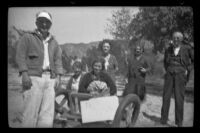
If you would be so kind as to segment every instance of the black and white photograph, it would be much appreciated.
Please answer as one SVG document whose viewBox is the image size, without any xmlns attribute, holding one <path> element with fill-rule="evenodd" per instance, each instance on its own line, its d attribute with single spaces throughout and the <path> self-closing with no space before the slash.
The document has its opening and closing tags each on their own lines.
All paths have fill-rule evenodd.
<svg viewBox="0 0 200 133">
<path fill-rule="evenodd" d="M 193 8 L 189 6 L 66 6 L 38 7 L 35 6 L 31 7 L 9 7 L 8 10 L 7 46 L 8 80 L 7 84 L 8 126 L 11 128 L 118 128 L 150 127 L 169 128 L 190 127 L 194 127 L 194 43 Z"/>
</svg>

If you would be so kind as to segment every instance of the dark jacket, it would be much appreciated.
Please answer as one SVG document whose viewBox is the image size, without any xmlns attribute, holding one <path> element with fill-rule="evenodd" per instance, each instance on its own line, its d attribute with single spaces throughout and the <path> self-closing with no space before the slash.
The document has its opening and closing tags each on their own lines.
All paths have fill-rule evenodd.
<svg viewBox="0 0 200 133">
<path fill-rule="evenodd" d="M 144 100 L 146 93 L 145 81 L 146 73 L 141 72 L 141 67 L 145 68 L 147 70 L 147 74 L 149 72 L 151 68 L 149 63 L 146 58 L 142 55 L 138 61 L 135 56 L 131 56 L 127 59 L 128 71 L 127 75 L 128 81 L 129 82 L 125 85 L 125 89 L 123 93 L 123 96 L 125 96 L 132 93 L 138 95 L 142 101 Z"/>
<path fill-rule="evenodd" d="M 87 91 L 87 89 L 89 85 L 94 79 L 92 78 L 93 76 L 93 72 L 88 72 L 90 73 L 86 73 L 82 78 L 79 85 L 79 91 L 77 92 L 85 93 L 89 93 L 89 91 Z M 112 95 L 116 94 L 117 90 L 116 86 L 114 82 L 110 76 L 106 73 L 104 72 L 100 72 L 99 75 L 99 80 L 105 82 L 110 89 L 110 95 Z"/>
<path fill-rule="evenodd" d="M 30 76 L 41 76 L 42 74 L 42 69 L 44 57 L 44 47 L 42 41 L 42 37 L 38 32 L 34 31 L 34 32 L 25 33 L 21 38 L 17 46 L 16 55 L 16 61 L 18 65 L 20 75 L 23 71 L 27 71 Z M 61 74 L 63 73 L 61 56 L 62 52 L 62 51 L 54 37 L 50 37 L 52 38 L 47 42 L 49 43 L 48 48 L 49 54 L 49 58 L 51 73 L 51 77 L 54 78 L 57 74 Z"/>
<path fill-rule="evenodd" d="M 141 67 L 145 68 L 147 71 L 147 74 L 151 69 L 150 65 L 146 58 L 142 55 L 140 59 L 138 60 L 136 60 L 136 58 L 134 56 L 129 58 L 128 61 L 128 72 L 127 74 L 128 80 L 132 79 L 136 81 L 137 83 L 136 79 L 141 79 L 141 77 L 144 81 L 145 80 L 146 74 L 146 73 L 142 73 L 140 70 Z"/>
<path fill-rule="evenodd" d="M 181 60 L 181 63 L 182 67 L 183 67 L 190 72 L 192 68 L 192 65 L 194 61 L 194 52 L 192 48 L 186 45 L 181 44 L 181 47 L 179 52 Z M 164 62 L 164 67 L 166 71 L 168 71 L 170 59 L 170 53 L 171 55 L 174 51 L 172 46 L 168 47 L 165 51 Z"/>
</svg>

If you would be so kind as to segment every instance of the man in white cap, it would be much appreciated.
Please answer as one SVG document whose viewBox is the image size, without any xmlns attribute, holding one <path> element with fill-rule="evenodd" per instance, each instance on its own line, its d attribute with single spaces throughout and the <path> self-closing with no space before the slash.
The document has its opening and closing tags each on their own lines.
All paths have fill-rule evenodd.
<svg viewBox="0 0 200 133">
<path fill-rule="evenodd" d="M 62 52 L 57 42 L 54 38 L 49 32 L 49 30 L 52 24 L 52 18 L 50 14 L 45 11 L 41 11 L 36 16 L 36 24 L 37 28 L 35 31 L 24 34 L 21 38 L 17 47 L 16 59 L 19 68 L 19 72 L 22 77 L 22 81 L 24 102 L 24 110 L 23 114 L 22 127 L 52 127 L 53 125 L 54 112 L 55 92 L 54 88 L 59 84 L 61 74 L 63 73 L 62 63 L 61 56 Z"/>
</svg>

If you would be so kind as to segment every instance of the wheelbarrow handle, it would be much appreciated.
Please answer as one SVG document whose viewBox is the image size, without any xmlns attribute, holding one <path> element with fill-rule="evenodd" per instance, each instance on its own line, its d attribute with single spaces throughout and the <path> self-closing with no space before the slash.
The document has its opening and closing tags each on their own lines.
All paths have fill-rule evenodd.
<svg viewBox="0 0 200 133">
<path fill-rule="evenodd" d="M 72 98 L 76 98 L 76 97 L 80 100 L 87 100 L 93 97 L 91 94 L 82 93 L 72 92 L 70 93 L 72 94 L 70 94 Z"/>
</svg>

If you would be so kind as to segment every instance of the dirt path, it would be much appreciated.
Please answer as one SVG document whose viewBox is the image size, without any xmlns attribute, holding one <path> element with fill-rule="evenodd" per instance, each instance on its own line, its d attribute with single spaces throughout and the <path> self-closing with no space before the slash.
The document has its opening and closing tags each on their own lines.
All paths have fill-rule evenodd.
<svg viewBox="0 0 200 133">
<path fill-rule="evenodd" d="M 23 109 L 23 97 L 21 92 L 19 91 L 21 90 L 20 83 L 20 79 L 17 74 L 18 73 L 9 72 L 8 75 L 8 110 L 9 126 L 12 127 L 20 127 L 20 123 L 21 113 Z M 158 123 L 160 118 L 160 114 L 162 102 L 162 100 L 161 96 L 157 96 L 149 94 L 147 94 L 146 100 L 141 104 L 141 108 L 140 112 L 139 117 L 135 126 L 136 127 L 159 127 L 162 126 Z M 194 107 L 193 102 L 185 102 L 184 105 L 184 119 L 183 126 L 188 127 L 192 126 L 193 124 L 193 111 Z M 172 126 L 173 128 L 174 124 L 174 99 L 171 99 L 171 104 L 169 114 L 169 127 Z M 120 92 L 119 90 L 118 95 Z"/>
<path fill-rule="evenodd" d="M 137 122 L 136 127 L 157 127 L 161 126 L 159 123 L 159 122 L 161 115 L 160 115 L 161 113 L 162 97 L 158 96 L 150 95 L 148 94 L 145 102 L 141 104 L 141 110 L 139 116 L 139 118 Z M 184 102 L 184 119 L 183 126 L 186 127 L 191 127 L 193 124 L 193 111 L 194 107 L 193 103 Z M 174 126 L 175 126 L 175 121 L 174 123 L 175 118 L 174 117 L 175 115 L 174 110 L 175 106 L 174 103 L 174 99 L 171 99 L 171 104 L 169 114 L 169 127 Z"/>
</svg>

